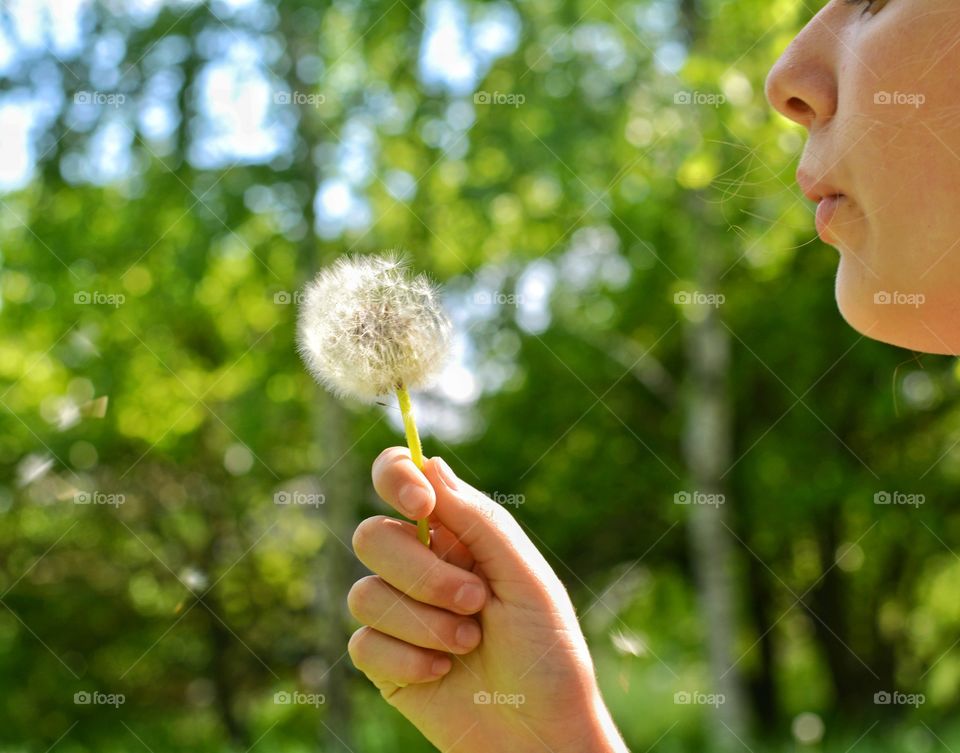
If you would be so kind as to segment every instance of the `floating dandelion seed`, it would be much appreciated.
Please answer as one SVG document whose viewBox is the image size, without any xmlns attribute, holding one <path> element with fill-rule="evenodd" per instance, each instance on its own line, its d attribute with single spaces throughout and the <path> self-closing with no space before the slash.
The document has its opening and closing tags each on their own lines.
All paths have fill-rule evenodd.
<svg viewBox="0 0 960 753">
<path fill-rule="evenodd" d="M 435 377 L 449 353 L 451 325 L 441 306 L 438 288 L 424 275 L 410 273 L 403 257 L 390 253 L 385 255 L 342 257 L 325 269 L 307 286 L 300 308 L 298 326 L 298 349 L 309 371 L 319 383 L 339 397 L 352 397 L 371 404 L 392 391 L 397 394 L 412 459 L 419 468 L 423 469 L 423 455 L 412 411 L 408 390 L 425 386 Z M 418 538 L 429 546 L 429 527 L 425 519 L 418 522 Z"/>
</svg>

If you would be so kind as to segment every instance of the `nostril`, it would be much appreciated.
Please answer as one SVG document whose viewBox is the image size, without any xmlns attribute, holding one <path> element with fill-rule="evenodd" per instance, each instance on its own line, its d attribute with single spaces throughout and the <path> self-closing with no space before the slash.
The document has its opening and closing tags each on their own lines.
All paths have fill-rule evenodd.
<svg viewBox="0 0 960 753">
<path fill-rule="evenodd" d="M 787 106 L 793 111 L 803 113 L 809 112 L 811 108 L 801 99 L 797 97 L 791 97 L 787 102 Z"/>
</svg>

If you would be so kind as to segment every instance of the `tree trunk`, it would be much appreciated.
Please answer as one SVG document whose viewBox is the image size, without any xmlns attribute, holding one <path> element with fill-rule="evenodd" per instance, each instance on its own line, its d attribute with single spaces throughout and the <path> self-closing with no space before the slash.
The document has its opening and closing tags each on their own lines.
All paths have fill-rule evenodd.
<svg viewBox="0 0 960 753">
<path fill-rule="evenodd" d="M 352 730 L 349 686 L 351 682 L 350 659 L 345 656 L 347 642 L 352 631 L 349 612 L 346 608 L 346 595 L 354 579 L 355 560 L 349 547 L 355 522 L 354 511 L 362 493 L 356 481 L 357 477 L 347 441 L 347 424 L 344 408 L 331 397 L 324 395 L 320 409 L 316 410 L 315 432 L 331 463 L 324 471 L 321 488 L 326 497 L 322 512 L 330 535 L 322 550 L 322 561 L 316 577 L 323 580 L 316 608 L 320 633 L 320 650 L 326 666 L 324 682 L 325 711 L 319 732 L 326 751 L 356 751 Z"/>
<path fill-rule="evenodd" d="M 320 511 L 329 536 L 317 560 L 318 597 L 315 603 L 319 638 L 319 649 L 325 665 L 324 683 L 325 705 L 318 732 L 325 751 L 354 750 L 349 687 L 351 682 L 349 658 L 344 655 L 351 631 L 350 616 L 346 608 L 346 595 L 353 582 L 356 564 L 350 545 L 355 524 L 355 509 L 363 494 L 350 450 L 348 417 L 342 405 L 327 393 L 316 387 L 317 399 L 313 404 L 311 420 L 314 435 L 329 463 L 319 473 L 319 489 L 326 497 Z M 302 245 L 300 260 L 306 279 L 312 277 L 318 268 L 312 199 L 317 190 L 317 179 L 312 169 L 298 177 L 309 182 L 311 200 L 304 210 L 304 217 L 310 228 Z M 304 114 L 301 123 L 309 117 Z"/>
<path fill-rule="evenodd" d="M 351 618 L 346 607 L 346 595 L 355 577 L 357 565 L 350 547 L 353 529 L 357 522 L 355 512 L 364 492 L 350 450 L 351 444 L 349 418 L 342 405 L 322 389 L 316 387 L 316 399 L 312 404 L 310 420 L 315 440 L 322 449 L 327 464 L 317 472 L 319 490 L 326 498 L 319 511 L 329 534 L 316 561 L 315 576 L 319 593 L 314 604 L 319 653 L 325 666 L 322 689 L 326 701 L 316 730 L 323 751 L 350 751 L 358 749 L 353 736 L 350 686 L 352 681 L 350 659 L 345 655 L 347 643 L 352 630 Z M 297 134 L 306 156 L 295 161 L 289 172 L 291 178 L 307 187 L 307 200 L 301 208 L 308 230 L 300 244 L 298 266 L 304 281 L 312 278 L 327 259 L 321 259 L 315 229 L 314 199 L 321 179 L 320 170 L 309 157 L 314 147 L 331 136 L 329 129 L 320 122 L 319 115 L 309 106 L 301 106 Z M 317 30 L 292 23 L 289 12 L 284 18 L 284 35 L 293 56 L 315 53 Z M 287 82 L 290 91 L 304 88 L 290 71 Z"/>
<path fill-rule="evenodd" d="M 715 706 L 711 718 L 714 739 L 725 749 L 741 749 L 747 734 L 747 709 L 740 673 L 736 665 L 736 598 L 732 568 L 733 562 L 729 532 L 724 522 L 727 499 L 721 504 L 697 503 L 695 496 L 690 506 L 689 529 L 692 560 L 697 579 L 698 595 L 707 634 L 708 661 L 714 686 L 710 691 L 724 695 L 724 702 Z M 727 386 L 730 355 L 729 334 L 719 319 L 719 307 L 703 304 L 704 317 L 687 323 L 686 332 L 688 380 L 684 403 L 685 407 L 684 454 L 692 484 L 689 494 L 722 495 L 724 490 L 721 478 L 731 464 L 731 404 Z M 716 256 L 705 255 L 697 260 L 697 284 L 699 293 L 713 293 L 716 289 Z"/>
</svg>

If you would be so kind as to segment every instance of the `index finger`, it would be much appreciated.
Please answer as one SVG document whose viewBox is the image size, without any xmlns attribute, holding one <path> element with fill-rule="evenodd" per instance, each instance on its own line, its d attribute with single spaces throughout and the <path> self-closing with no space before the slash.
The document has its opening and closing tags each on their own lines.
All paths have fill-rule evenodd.
<svg viewBox="0 0 960 753">
<path fill-rule="evenodd" d="M 416 466 L 411 458 L 409 449 L 405 447 L 390 447 L 379 454 L 372 467 L 372 481 L 377 494 L 388 504 L 402 514 L 413 520 L 427 518 L 432 512 L 436 503 L 436 493 L 426 477 Z"/>
</svg>

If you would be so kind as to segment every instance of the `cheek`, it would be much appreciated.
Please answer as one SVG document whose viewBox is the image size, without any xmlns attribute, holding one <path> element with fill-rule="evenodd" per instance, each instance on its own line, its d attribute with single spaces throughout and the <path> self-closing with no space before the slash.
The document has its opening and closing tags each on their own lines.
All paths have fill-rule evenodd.
<svg viewBox="0 0 960 753">
<path fill-rule="evenodd" d="M 871 280 L 881 287 L 933 292 L 939 283 L 955 289 L 960 280 L 960 253 L 947 252 L 960 236 L 960 121 L 956 85 L 960 69 L 960 10 L 953 0 L 932 0 L 924 4 L 924 13 L 916 13 L 905 0 L 895 0 L 874 17 L 864 22 L 850 42 L 850 60 L 841 75 L 841 98 L 845 83 L 851 99 L 840 104 L 851 127 L 846 143 L 860 142 L 849 151 L 850 173 L 867 222 L 868 238 L 861 256 L 876 274 L 859 280 L 859 287 L 869 286 Z"/>
</svg>

